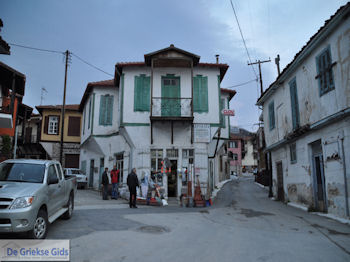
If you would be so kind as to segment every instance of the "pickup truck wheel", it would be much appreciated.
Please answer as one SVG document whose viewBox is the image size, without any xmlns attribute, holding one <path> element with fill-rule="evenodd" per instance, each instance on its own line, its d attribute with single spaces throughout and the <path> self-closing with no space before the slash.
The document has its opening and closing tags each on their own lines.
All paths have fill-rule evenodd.
<svg viewBox="0 0 350 262">
<path fill-rule="evenodd" d="M 37 239 L 45 239 L 48 231 L 48 224 L 47 213 L 43 210 L 39 210 L 37 217 L 35 221 L 33 229 L 29 232 L 29 236 L 32 238 Z"/>
<path fill-rule="evenodd" d="M 73 213 L 74 205 L 74 198 L 73 194 L 71 194 L 68 201 L 67 206 L 68 210 L 63 214 L 62 218 L 65 219 L 70 219 Z"/>
</svg>

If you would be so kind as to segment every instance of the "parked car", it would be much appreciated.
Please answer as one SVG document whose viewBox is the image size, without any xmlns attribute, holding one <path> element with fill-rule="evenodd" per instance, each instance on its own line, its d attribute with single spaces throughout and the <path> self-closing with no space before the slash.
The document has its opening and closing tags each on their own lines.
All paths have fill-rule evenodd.
<svg viewBox="0 0 350 262">
<path fill-rule="evenodd" d="M 74 168 L 65 168 L 64 171 L 66 175 L 75 175 L 77 179 L 78 187 L 79 188 L 87 189 L 85 188 L 87 188 L 88 180 L 88 179 L 85 173 L 81 170 Z"/>
<path fill-rule="evenodd" d="M 59 162 L 51 160 L 41 160 L 18 159 L 14 160 L 6 160 L 0 164 L 0 232 L 4 233 L 21 232 L 28 232 L 30 236 L 35 239 L 44 239 L 48 233 L 49 223 L 53 223 L 56 219 L 62 216 L 64 219 L 68 219 L 72 216 L 74 207 L 74 199 L 77 184 L 75 176 L 65 176 Z"/>
</svg>

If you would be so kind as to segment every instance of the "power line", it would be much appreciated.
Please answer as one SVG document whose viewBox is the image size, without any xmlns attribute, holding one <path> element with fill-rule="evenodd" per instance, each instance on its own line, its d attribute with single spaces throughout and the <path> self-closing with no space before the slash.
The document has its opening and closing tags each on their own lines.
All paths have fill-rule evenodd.
<svg viewBox="0 0 350 262">
<path fill-rule="evenodd" d="M 235 9 L 233 5 L 232 0 L 230 0 L 230 1 L 234 14 L 236 20 L 240 33 L 245 49 L 250 63 L 252 63 L 250 55 L 244 38 L 240 25 Z M 254 67 L 252 67 L 254 73 L 256 78 L 258 78 L 257 74 Z"/>
<path fill-rule="evenodd" d="M 45 49 L 33 47 L 22 45 L 11 43 L 8 44 L 18 47 L 34 50 L 39 51 L 48 52 L 55 53 L 64 54 L 64 52 L 63 51 L 59 51 L 55 50 Z"/>
<path fill-rule="evenodd" d="M 75 57 L 84 63 L 96 69 L 97 70 L 98 70 L 110 76 L 114 76 L 113 77 L 115 76 L 101 69 L 96 66 L 93 65 L 80 57 L 73 53 L 71 53 L 73 57 L 74 56 Z"/>
<path fill-rule="evenodd" d="M 259 79 L 255 79 L 242 83 L 238 84 L 228 87 L 225 88 L 229 89 L 227 88 L 232 88 L 242 86 L 250 83 L 255 81 L 256 83 L 258 80 Z"/>
</svg>

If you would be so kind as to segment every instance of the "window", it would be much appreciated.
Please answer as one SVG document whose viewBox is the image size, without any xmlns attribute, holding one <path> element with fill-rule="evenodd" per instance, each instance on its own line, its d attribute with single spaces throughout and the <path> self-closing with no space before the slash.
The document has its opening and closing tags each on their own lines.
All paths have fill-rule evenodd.
<svg viewBox="0 0 350 262">
<path fill-rule="evenodd" d="M 59 164 L 56 164 L 56 166 L 58 173 L 59 179 L 62 180 L 63 176 L 62 170 Z"/>
<path fill-rule="evenodd" d="M 220 111 L 219 113 L 220 115 L 220 126 L 225 128 L 225 117 L 222 113 L 222 111 L 225 107 L 225 99 L 221 99 L 220 102 L 220 109 L 219 107 Z"/>
<path fill-rule="evenodd" d="M 188 164 L 193 164 L 194 162 L 194 150 L 192 149 L 183 149 L 182 152 L 182 157 L 183 161 L 182 159 L 183 166 L 187 167 L 186 166 L 186 162 Z"/>
<path fill-rule="evenodd" d="M 154 171 L 160 171 L 162 166 L 161 161 L 162 163 L 163 155 L 163 150 L 161 149 L 151 149 L 151 170 Z"/>
<path fill-rule="evenodd" d="M 275 120 L 274 105 L 274 101 L 273 101 L 269 104 L 268 108 L 269 118 L 269 129 L 271 130 L 275 128 Z"/>
<path fill-rule="evenodd" d="M 80 169 L 84 172 L 82 173 L 86 174 L 86 160 L 82 161 L 81 160 L 81 164 Z"/>
<path fill-rule="evenodd" d="M 135 76 L 134 97 L 134 111 L 149 111 L 150 109 L 150 77 L 143 74 L 139 75 L 141 76 Z"/>
<path fill-rule="evenodd" d="M 297 90 L 296 79 L 294 78 L 293 80 L 289 82 L 290 91 L 291 103 L 292 119 L 293 129 L 295 129 L 299 127 L 300 123 L 299 111 L 298 100 Z"/>
<path fill-rule="evenodd" d="M 68 136 L 80 136 L 80 127 L 81 117 L 73 117 L 69 116 L 68 127 Z"/>
<path fill-rule="evenodd" d="M 232 159 L 234 160 L 238 160 L 238 154 L 232 154 Z"/>
<path fill-rule="evenodd" d="M 202 112 L 208 112 L 208 79 L 205 75 L 205 77 L 198 75 L 193 79 L 193 111 L 201 113 Z"/>
<path fill-rule="evenodd" d="M 290 145 L 290 162 L 293 164 L 297 162 L 296 146 L 296 143 L 294 143 Z"/>
<path fill-rule="evenodd" d="M 83 136 L 85 133 L 85 127 L 86 115 L 86 111 L 84 108 L 83 121 Z"/>
<path fill-rule="evenodd" d="M 230 141 L 229 144 L 229 148 L 238 148 L 238 141 Z"/>
<path fill-rule="evenodd" d="M 48 181 L 51 179 L 57 178 L 58 179 L 55 167 L 54 165 L 50 165 L 48 171 Z"/>
<path fill-rule="evenodd" d="M 335 88 L 333 75 L 332 68 L 335 63 L 332 63 L 331 55 L 330 51 L 330 47 L 329 46 L 321 52 L 321 54 L 316 57 L 316 64 L 318 76 L 317 74 L 316 79 L 318 79 L 319 85 L 319 92 L 320 96 L 321 96 L 334 89 Z"/>
<path fill-rule="evenodd" d="M 59 118 L 58 116 L 49 116 L 48 135 L 49 134 L 58 134 L 58 130 Z"/>
<path fill-rule="evenodd" d="M 113 100 L 114 100 L 112 95 L 101 95 L 100 103 L 99 120 L 99 125 L 103 125 L 104 126 L 108 125 L 112 125 L 113 115 Z"/>
<path fill-rule="evenodd" d="M 91 98 L 89 102 L 89 106 L 88 121 L 88 129 L 90 129 L 91 115 Z"/>
<path fill-rule="evenodd" d="M 166 152 L 166 156 L 169 158 L 178 158 L 178 149 L 167 149 Z"/>
</svg>

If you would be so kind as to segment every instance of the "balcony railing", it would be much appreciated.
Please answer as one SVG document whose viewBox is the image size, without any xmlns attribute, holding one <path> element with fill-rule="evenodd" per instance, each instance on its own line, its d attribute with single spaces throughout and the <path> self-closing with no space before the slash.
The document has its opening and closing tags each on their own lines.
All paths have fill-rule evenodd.
<svg viewBox="0 0 350 262">
<path fill-rule="evenodd" d="M 190 98 L 173 98 L 159 97 L 155 97 L 153 98 L 152 99 L 152 109 L 151 116 L 154 117 L 164 117 L 168 118 L 173 117 L 191 117 L 193 116 L 192 111 L 192 99 Z"/>
</svg>

